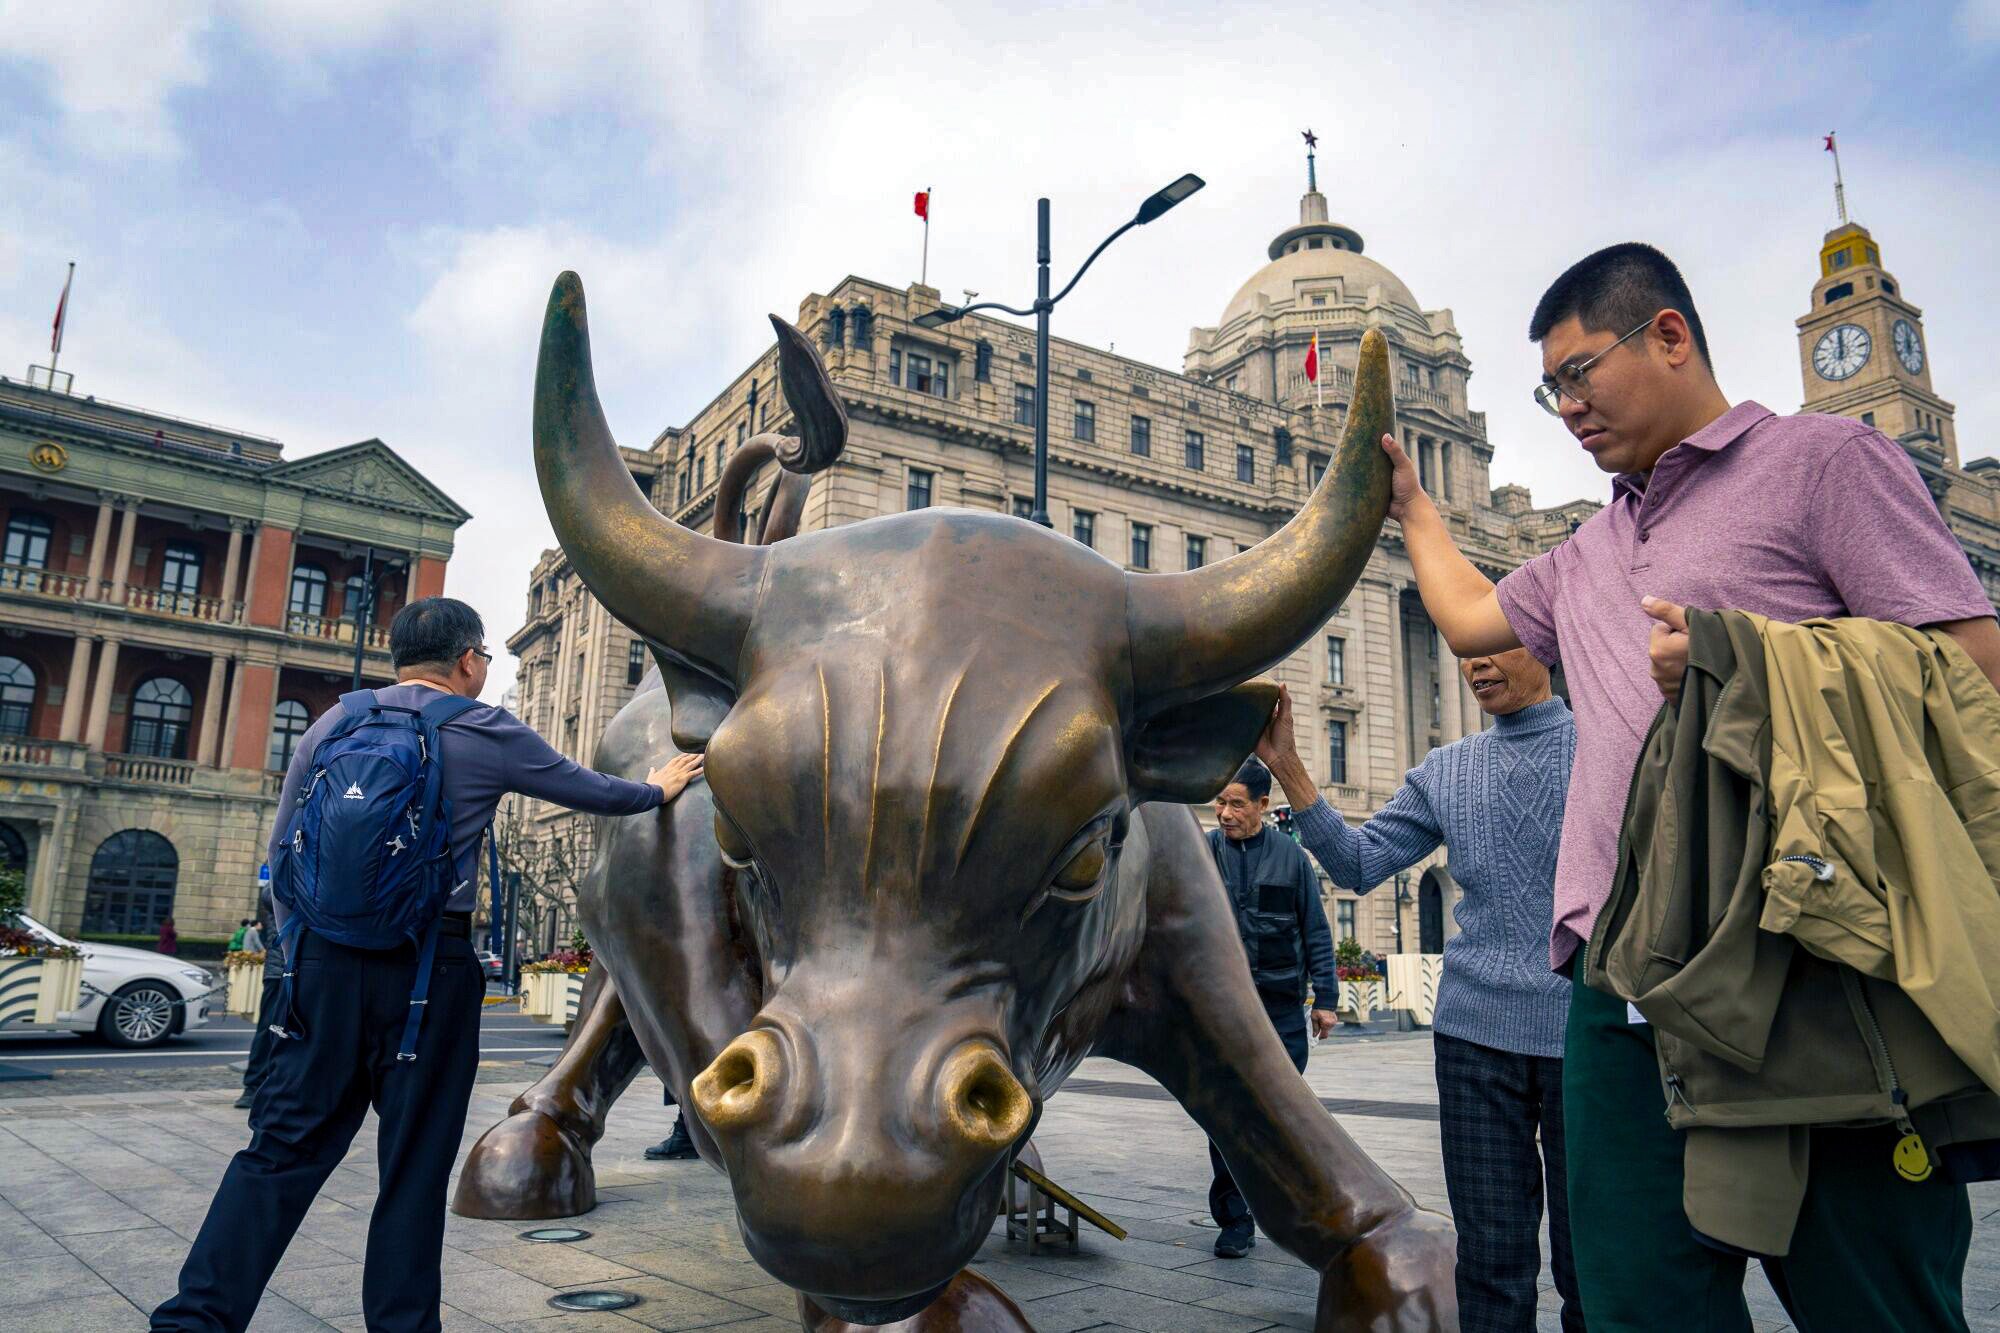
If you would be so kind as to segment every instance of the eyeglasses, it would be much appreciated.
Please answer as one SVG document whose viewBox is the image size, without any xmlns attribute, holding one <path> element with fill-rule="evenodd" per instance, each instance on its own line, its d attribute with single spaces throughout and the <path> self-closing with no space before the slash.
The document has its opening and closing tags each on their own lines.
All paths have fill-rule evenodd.
<svg viewBox="0 0 2000 1333">
<path fill-rule="evenodd" d="M 1561 416 L 1561 398 L 1566 396 L 1580 405 L 1587 404 L 1591 392 L 1587 375 L 1590 368 L 1616 348 L 1651 326 L 1655 317 L 1650 318 L 1627 332 L 1612 344 L 1583 362 L 1559 367 L 1549 381 L 1534 389 L 1534 400 L 1551 415 Z"/>
<path fill-rule="evenodd" d="M 474 655 L 483 660 L 489 662 L 493 660 L 493 655 L 481 649 L 476 648 L 470 650 Z"/>
</svg>

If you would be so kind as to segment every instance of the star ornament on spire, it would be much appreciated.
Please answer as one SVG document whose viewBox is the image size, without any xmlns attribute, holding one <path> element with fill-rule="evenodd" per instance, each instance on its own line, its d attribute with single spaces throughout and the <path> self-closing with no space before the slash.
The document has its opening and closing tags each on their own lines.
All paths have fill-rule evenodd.
<svg viewBox="0 0 2000 1333">
<path fill-rule="evenodd" d="M 1315 149 L 1317 144 L 1317 137 L 1311 129 L 1307 128 L 1302 133 L 1302 137 L 1309 151 Z"/>
</svg>

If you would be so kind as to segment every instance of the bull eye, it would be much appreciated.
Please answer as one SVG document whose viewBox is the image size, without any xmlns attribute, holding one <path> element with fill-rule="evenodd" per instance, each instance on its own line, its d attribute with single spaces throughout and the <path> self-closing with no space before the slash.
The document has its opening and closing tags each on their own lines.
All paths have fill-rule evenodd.
<svg viewBox="0 0 2000 1333">
<path fill-rule="evenodd" d="M 1109 858 L 1107 838 L 1099 837 L 1086 844 L 1056 873 L 1049 886 L 1050 895 L 1064 902 L 1080 903 L 1089 901 L 1100 892 Z"/>
<path fill-rule="evenodd" d="M 728 816 L 718 807 L 715 814 L 715 832 L 722 859 L 726 865 L 738 870 L 751 869 L 754 855 L 747 839 Z"/>
</svg>

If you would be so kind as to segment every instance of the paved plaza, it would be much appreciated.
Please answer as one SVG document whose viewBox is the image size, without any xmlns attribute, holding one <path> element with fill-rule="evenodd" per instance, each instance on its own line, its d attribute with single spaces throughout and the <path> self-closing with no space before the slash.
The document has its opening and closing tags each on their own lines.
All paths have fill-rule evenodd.
<svg viewBox="0 0 2000 1333">
<path fill-rule="evenodd" d="M 207 1071 L 135 1090 L 77 1092 L 62 1080 L 0 1087 L 0 1255 L 8 1278 L 0 1330 L 101 1333 L 145 1328 L 145 1312 L 172 1292 L 177 1271 L 227 1159 L 248 1137 L 227 1073 Z M 1081 1254 L 1032 1254 L 997 1227 L 976 1265 L 1020 1302 L 1040 1332 L 1232 1333 L 1311 1327 L 1316 1276 L 1265 1240 L 1243 1261 L 1216 1260 L 1205 1217 L 1207 1168 L 1202 1135 L 1156 1085 L 1121 1065 L 1091 1060 L 1050 1104 L 1035 1139 L 1051 1175 L 1131 1231 L 1124 1243 L 1086 1228 Z M 601 1205 L 579 1224 L 593 1234 L 575 1245 L 529 1244 L 517 1238 L 530 1224 L 450 1219 L 444 1265 L 444 1327 L 454 1333 L 482 1330 L 728 1329 L 732 1333 L 797 1333 L 792 1297 L 744 1254 L 725 1181 L 700 1162 L 649 1163 L 640 1155 L 671 1123 L 649 1076 L 620 1103 L 597 1155 Z M 1315 1049 L 1307 1079 L 1364 1147 L 1428 1206 L 1445 1209 L 1428 1037 L 1380 1034 L 1330 1040 Z M 375 1181 L 372 1124 L 331 1179 L 274 1279 L 253 1327 L 261 1331 L 360 1329 L 361 1259 Z M 1966 1294 L 1975 1329 L 2000 1329 L 2000 1184 L 1974 1188 L 1978 1227 Z M 538 1070 L 498 1061 L 481 1070 L 464 1143 L 469 1146 Z M 624 1313 L 564 1314 L 547 1303 L 564 1288 L 620 1288 L 644 1298 Z M 1786 1329 L 1781 1309 L 1758 1276 L 1751 1296 L 1760 1331 Z M 1556 1329 L 1554 1295 L 1544 1274 L 1542 1327 Z"/>
</svg>

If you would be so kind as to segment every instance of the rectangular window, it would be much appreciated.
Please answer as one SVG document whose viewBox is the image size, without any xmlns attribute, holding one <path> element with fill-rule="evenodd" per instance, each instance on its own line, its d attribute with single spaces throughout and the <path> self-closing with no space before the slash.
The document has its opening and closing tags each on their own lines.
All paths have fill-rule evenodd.
<svg viewBox="0 0 2000 1333">
<path fill-rule="evenodd" d="M 914 391 L 943 398 L 949 396 L 949 362 L 941 358 L 934 361 L 929 356 L 912 352 L 907 357 L 907 372 L 906 387 Z"/>
<path fill-rule="evenodd" d="M 1346 685 L 1344 655 L 1344 639 L 1337 636 L 1330 636 L 1326 639 L 1327 659 L 1327 668 L 1326 683 L 1332 686 L 1342 686 Z"/>
<path fill-rule="evenodd" d="M 1255 477 L 1254 451 L 1250 446 L 1239 444 L 1236 448 L 1236 475 L 1239 482 L 1254 483 Z"/>
<path fill-rule="evenodd" d="M 1347 765 L 1347 722 L 1337 720 L 1329 722 L 1329 782 L 1335 785 L 1348 785 Z"/>
<path fill-rule="evenodd" d="M 738 423 L 736 433 L 736 447 L 741 448 L 746 440 L 748 432 L 748 418 Z"/>
<path fill-rule="evenodd" d="M 1875 424 L 1875 414 L 1872 412 L 1863 412 L 1861 419 L 1864 424 L 1873 427 Z"/>
<path fill-rule="evenodd" d="M 1095 442 L 1095 411 L 1093 403 L 1083 400 L 1077 400 L 1075 406 L 1074 437 L 1081 442 Z"/>
<path fill-rule="evenodd" d="M 975 346 L 975 380 L 979 382 L 991 382 L 992 348 L 990 343 L 982 341 Z"/>
<path fill-rule="evenodd" d="M 1077 378 L 1088 383 L 1094 379 L 1092 372 L 1086 368 L 1078 368 L 1075 372 Z"/>
<path fill-rule="evenodd" d="M 1201 471 L 1204 465 L 1204 454 L 1205 442 L 1202 432 L 1190 429 L 1185 432 L 1185 463 L 1188 468 Z"/>
<path fill-rule="evenodd" d="M 1095 524 L 1096 514 L 1090 511 L 1072 510 L 1072 531 L 1073 539 L 1089 548 L 1094 548 Z"/>
<path fill-rule="evenodd" d="M 1343 939 L 1352 939 L 1357 938 L 1356 914 L 1357 904 L 1353 899 L 1336 900 L 1335 904 L 1339 937 Z"/>
<path fill-rule="evenodd" d="M 932 504 L 932 497 L 934 474 L 926 470 L 910 468 L 907 475 L 906 494 L 906 510 L 916 510 L 928 507 Z"/>
<path fill-rule="evenodd" d="M 894 386 L 900 386 L 902 382 L 902 348 L 892 346 L 889 356 L 889 381 Z"/>
<path fill-rule="evenodd" d="M 695 489 L 697 493 L 705 489 L 706 481 L 705 475 L 706 467 L 706 451 L 697 453 L 695 461 Z"/>
<path fill-rule="evenodd" d="M 1316 487 L 1324 476 L 1327 469 L 1329 460 L 1327 456 L 1313 451 L 1308 456 L 1308 474 L 1309 486 Z"/>
<path fill-rule="evenodd" d="M 1015 424 L 1033 425 L 1035 421 L 1035 388 L 1032 384 L 1017 383 L 1014 390 L 1013 417 Z"/>
<path fill-rule="evenodd" d="M 1277 427 L 1274 432 L 1274 448 L 1276 465 L 1282 467 L 1288 466 L 1292 463 L 1293 438 L 1289 430 L 1283 427 Z"/>
<path fill-rule="evenodd" d="M 629 647 L 627 681 L 628 685 L 635 686 L 639 684 L 645 673 L 648 654 L 645 642 L 635 640 Z"/>
<path fill-rule="evenodd" d="M 1147 569 L 1151 568 L 1152 526 L 1147 524 L 1133 523 L 1131 527 L 1130 553 L 1130 564 L 1137 569 Z"/>
<path fill-rule="evenodd" d="M 1032 519 L 1033 513 L 1033 502 L 1032 497 L 1017 496 L 1012 499 L 1012 513 L 1015 517 L 1026 520 Z"/>
<path fill-rule="evenodd" d="M 1134 415 L 1131 420 L 1130 452 L 1135 455 L 1145 457 L 1150 455 L 1150 418 Z"/>
<path fill-rule="evenodd" d="M 1185 568 L 1189 570 L 1200 569 L 1206 562 L 1206 537 L 1187 534 L 1185 538 Z"/>
</svg>

